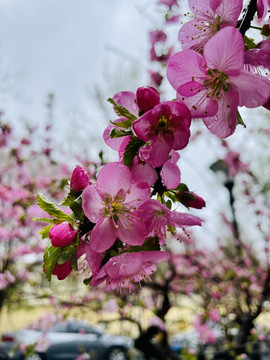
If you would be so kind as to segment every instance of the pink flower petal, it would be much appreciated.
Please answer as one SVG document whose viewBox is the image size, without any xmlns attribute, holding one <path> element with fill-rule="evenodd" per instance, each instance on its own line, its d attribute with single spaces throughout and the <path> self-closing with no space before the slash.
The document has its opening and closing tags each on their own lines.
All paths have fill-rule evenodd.
<svg viewBox="0 0 270 360">
<path fill-rule="evenodd" d="M 177 225 L 178 226 L 180 227 L 185 226 L 192 226 L 196 225 L 201 226 L 202 222 L 202 221 L 200 218 L 190 214 L 177 212 L 178 211 L 171 211 L 170 214 L 170 221 L 173 226 Z"/>
<path fill-rule="evenodd" d="M 147 163 L 154 167 L 159 167 L 163 165 L 168 159 L 168 156 L 170 152 L 172 147 L 173 137 L 171 134 L 167 133 L 168 134 L 160 134 L 160 136 L 153 139 L 152 143 L 150 145 L 143 147 L 141 147 L 139 152 L 142 159 Z"/>
<path fill-rule="evenodd" d="M 118 92 L 118 93 L 114 95 L 113 100 L 118 104 L 124 107 L 130 112 L 134 115 L 137 116 L 139 111 L 138 107 L 135 101 L 136 98 L 134 93 L 129 91 L 121 91 L 123 92 Z"/>
<path fill-rule="evenodd" d="M 215 17 L 214 9 L 211 8 L 211 6 L 214 6 L 214 2 L 210 0 L 203 0 L 205 1 L 197 0 L 189 0 L 188 3 L 191 10 L 195 15 L 196 19 L 197 18 L 208 20 L 209 18 L 211 19 Z"/>
<path fill-rule="evenodd" d="M 201 20 L 199 21 L 197 19 L 186 22 L 180 29 L 178 35 L 178 39 L 180 42 L 183 50 L 186 49 L 194 49 L 202 48 L 207 42 L 213 34 L 213 30 L 211 26 L 206 26 Z"/>
<path fill-rule="evenodd" d="M 207 77 L 206 72 L 206 65 L 204 57 L 200 54 L 193 50 L 184 50 L 175 54 L 169 59 L 167 67 L 167 77 L 172 86 L 176 90 L 182 85 L 188 82 L 193 81 L 199 79 L 203 79 Z"/>
<path fill-rule="evenodd" d="M 182 102 L 190 108 L 192 117 L 195 118 L 201 118 L 206 117 L 213 116 L 217 113 L 218 109 L 218 105 L 216 99 L 211 96 L 207 97 L 208 89 L 204 89 L 199 92 L 191 97 L 185 97 L 179 93 L 177 93 L 177 100 L 181 101 Z M 181 87 L 179 87 L 179 91 L 181 91 Z"/>
<path fill-rule="evenodd" d="M 116 239 L 116 237 L 115 228 L 111 219 L 107 217 L 100 219 L 94 227 L 91 233 L 90 242 L 91 249 L 98 253 L 104 252 L 112 246 Z"/>
<path fill-rule="evenodd" d="M 244 60 L 244 46 L 242 37 L 239 31 L 233 27 L 228 26 L 217 32 L 205 45 L 204 52 L 204 56 L 208 67 L 212 69 L 217 69 L 227 74 L 228 75 L 232 74 L 236 75 L 243 68 Z"/>
<path fill-rule="evenodd" d="M 171 156 L 171 157 L 168 161 L 167 160 L 163 166 L 160 174 L 164 185 L 167 189 L 173 189 L 177 187 L 179 185 L 181 176 L 179 167 L 177 166 L 177 162 L 180 157 L 180 156 L 176 151 L 172 151 Z"/>
<path fill-rule="evenodd" d="M 102 168 L 98 174 L 97 178 L 97 182 L 96 184 L 97 188 L 101 193 L 111 195 L 117 195 L 121 191 L 127 192 L 130 188 L 132 179 L 132 175 L 130 171 L 126 166 L 119 162 L 114 162 L 106 165 Z"/>
<path fill-rule="evenodd" d="M 223 0 L 221 1 L 219 0 L 220 5 L 216 7 L 215 13 L 221 17 L 222 21 L 222 22 L 235 27 L 237 23 L 240 14 L 243 6 L 243 0 L 232 0 L 234 1 L 228 0 Z M 217 2 L 219 1 L 213 0 Z"/>
<path fill-rule="evenodd" d="M 266 78 L 260 75 L 248 72 L 243 70 L 238 76 L 230 76 L 228 83 L 232 84 L 234 89 L 236 89 L 239 94 L 239 106 L 245 106 L 249 108 L 254 108 L 265 104 L 270 96 L 270 81 Z"/>
<path fill-rule="evenodd" d="M 102 217 L 104 212 L 104 208 L 103 199 L 100 194 L 97 190 L 95 184 L 92 184 L 85 188 L 82 194 L 82 206 L 85 216 L 91 221 L 95 223 Z"/>
<path fill-rule="evenodd" d="M 118 228 L 117 229 L 117 234 L 120 239 L 121 240 L 126 243 L 130 245 L 136 246 L 137 245 L 141 245 L 144 243 L 147 233 L 146 235 L 144 223 L 140 213 L 135 211 L 125 216 L 120 216 L 118 221 L 117 224 Z"/>
<path fill-rule="evenodd" d="M 217 113 L 214 117 L 204 118 L 203 120 L 208 129 L 214 134 L 220 138 L 224 138 L 230 135 L 235 131 L 237 114 L 237 109 L 239 101 L 239 97 L 237 92 L 232 90 L 227 91 L 229 92 L 223 94 L 223 96 L 219 100 L 218 104 L 219 108 Z"/>
</svg>

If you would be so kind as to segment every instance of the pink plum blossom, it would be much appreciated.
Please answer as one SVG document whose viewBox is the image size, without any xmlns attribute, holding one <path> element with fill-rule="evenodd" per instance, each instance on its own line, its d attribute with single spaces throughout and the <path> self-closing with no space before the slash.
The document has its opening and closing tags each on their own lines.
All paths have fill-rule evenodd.
<svg viewBox="0 0 270 360">
<path fill-rule="evenodd" d="M 167 77 L 173 88 L 177 90 L 177 99 L 190 107 L 191 111 L 192 117 L 201 117 L 208 129 L 219 137 L 223 138 L 229 136 L 235 131 L 238 106 L 245 106 L 249 108 L 253 108 L 265 104 L 270 95 L 270 81 L 262 76 L 248 72 L 243 70 L 244 62 L 244 46 L 242 37 L 239 31 L 231 26 L 227 26 L 214 35 L 207 43 L 204 48 L 204 56 L 193 50 L 184 50 L 172 56 L 168 63 L 167 72 Z"/>
<path fill-rule="evenodd" d="M 64 247 L 68 245 L 72 244 L 76 237 L 77 233 L 77 231 L 73 229 L 69 223 L 67 222 L 62 222 L 64 223 L 54 225 L 50 230 L 49 233 L 49 237 L 53 246 L 56 247 Z"/>
<path fill-rule="evenodd" d="M 165 32 L 161 30 L 153 30 L 155 31 L 150 31 L 149 36 L 150 34 L 150 40 L 152 45 L 153 45 L 158 42 L 166 42 L 167 38 L 167 36 Z"/>
<path fill-rule="evenodd" d="M 145 232 L 144 223 L 141 215 L 137 209 L 141 203 L 149 198 L 150 194 L 150 187 L 146 182 L 132 183 L 132 173 L 126 166 L 119 162 L 114 162 L 106 165 L 101 169 L 97 177 L 96 184 L 89 185 L 82 193 L 82 205 L 85 215 L 91 222 L 96 223 L 91 233 L 91 248 L 97 252 L 102 252 L 111 247 L 117 238 L 130 245 L 142 245 L 145 239 Z"/>
<path fill-rule="evenodd" d="M 195 17 L 193 20 L 189 21 L 182 26 L 179 31 L 178 38 L 181 43 L 183 49 L 188 49 L 201 50 L 212 36 L 218 31 L 228 25 L 235 27 L 242 9 L 243 1 L 241 0 L 233 0 L 235 1 L 227 0 L 188 0 L 189 7 Z"/>
<path fill-rule="evenodd" d="M 179 7 L 178 0 L 159 0 L 158 3 L 159 4 L 163 4 L 170 8 L 171 8 L 175 5 L 177 7 Z"/>
<path fill-rule="evenodd" d="M 191 117 L 189 109 L 183 104 L 173 101 L 167 101 L 159 104 L 144 114 L 139 118 L 133 122 L 132 128 L 136 136 L 147 143 L 150 143 L 143 147 L 140 148 L 140 157 L 147 163 L 154 167 L 161 167 L 168 159 L 169 154 L 172 149 L 177 150 L 183 149 L 188 143 L 190 135 L 189 127 L 191 122 Z"/>
<path fill-rule="evenodd" d="M 158 201 L 154 199 L 150 199 L 142 204 L 139 209 L 143 212 L 148 235 L 154 237 L 158 237 L 161 245 L 164 245 L 165 243 L 166 234 L 168 229 L 175 234 L 174 228 L 179 227 L 198 225 L 201 226 L 201 219 L 195 216 L 188 214 L 169 210 L 166 205 L 162 204 Z"/>
<path fill-rule="evenodd" d="M 140 251 L 142 252 L 130 253 L 124 253 L 111 258 L 109 260 L 92 279 L 91 286 L 97 286 L 106 280 L 106 286 L 108 290 L 112 290 L 118 287 L 131 289 L 132 282 L 139 282 L 148 278 L 157 270 L 156 265 L 158 263 L 163 262 L 168 260 L 170 256 L 168 252 L 160 251 Z"/>
<path fill-rule="evenodd" d="M 163 77 L 160 73 L 156 71 L 151 71 L 150 69 L 149 73 L 150 77 L 150 81 L 151 85 L 153 85 L 155 87 L 159 88 L 160 84 L 161 85 L 163 78 Z"/>
</svg>

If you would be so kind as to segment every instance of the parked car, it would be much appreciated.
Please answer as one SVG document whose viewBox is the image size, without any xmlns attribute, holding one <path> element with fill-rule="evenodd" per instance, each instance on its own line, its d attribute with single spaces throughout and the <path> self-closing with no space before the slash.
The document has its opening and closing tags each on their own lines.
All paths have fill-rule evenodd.
<svg viewBox="0 0 270 360">
<path fill-rule="evenodd" d="M 45 351 L 39 350 L 32 354 L 26 357 L 21 350 L 17 350 L 10 359 L 15 360 L 75 360 L 81 354 L 89 354 L 91 360 L 127 360 L 129 350 L 133 347 L 133 342 L 130 338 L 122 336 L 114 336 L 108 335 L 84 321 L 78 320 L 66 320 L 57 323 L 51 327 L 49 331 L 45 332 L 40 329 L 34 330 L 28 329 L 24 329 L 11 333 L 6 333 L 2 335 L 2 341 L 0 344 L 0 351 L 6 352 L 10 352 L 21 344 L 29 345 L 40 342 L 39 349 L 43 343 L 48 343 Z"/>
</svg>

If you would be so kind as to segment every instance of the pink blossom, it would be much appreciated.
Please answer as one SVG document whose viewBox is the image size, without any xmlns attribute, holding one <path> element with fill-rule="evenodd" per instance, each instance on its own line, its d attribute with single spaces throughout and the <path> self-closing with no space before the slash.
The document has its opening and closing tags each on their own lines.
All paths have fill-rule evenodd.
<svg viewBox="0 0 270 360">
<path fill-rule="evenodd" d="M 139 209 L 143 212 L 147 232 L 149 236 L 156 237 L 156 236 L 160 239 L 160 243 L 163 244 L 165 243 L 166 234 L 168 229 L 174 234 L 176 233 L 172 230 L 176 227 L 190 226 L 197 225 L 201 226 L 201 219 L 195 216 L 188 214 L 169 210 L 166 205 L 162 204 L 158 201 L 154 199 L 150 199 L 142 204 Z"/>
<path fill-rule="evenodd" d="M 177 97 L 179 101 L 188 105 L 191 110 L 192 117 L 202 117 L 205 124 L 211 132 L 222 138 L 230 135 L 235 131 L 238 106 L 245 106 L 249 108 L 257 107 L 264 104 L 268 99 L 270 95 L 270 81 L 262 76 L 248 72 L 243 70 L 244 62 L 244 46 L 242 37 L 239 31 L 231 26 L 227 26 L 212 37 L 205 46 L 204 51 L 204 56 L 193 50 L 184 50 L 174 55 L 169 61 L 167 69 L 167 76 L 171 84 L 177 91 Z"/>
<path fill-rule="evenodd" d="M 257 0 L 257 15 L 259 20 L 263 20 L 265 18 L 270 7 L 270 0 Z"/>
<path fill-rule="evenodd" d="M 76 167 L 73 171 L 70 182 L 70 187 L 76 192 L 80 191 L 87 187 L 87 186 L 89 183 L 89 178 L 88 174 L 79 166 L 76 166 Z"/>
<path fill-rule="evenodd" d="M 153 45 L 158 42 L 162 42 L 162 43 L 166 42 L 167 38 L 166 32 L 165 34 L 164 31 L 160 30 L 153 30 L 155 31 L 150 31 L 149 36 L 150 34 L 150 40 L 152 45 Z"/>
<path fill-rule="evenodd" d="M 160 103 L 133 122 L 132 128 L 137 137 L 146 142 L 150 142 L 150 144 L 140 148 L 140 156 L 144 161 L 154 167 L 161 167 L 168 159 L 169 154 L 172 149 L 177 150 L 183 149 L 188 143 L 190 135 L 190 131 L 189 128 L 191 120 L 190 112 L 186 106 L 174 101 L 169 101 Z"/>
<path fill-rule="evenodd" d="M 166 23 L 169 24 L 174 23 L 178 23 L 180 18 L 180 14 L 173 15 L 169 14 L 168 15 L 167 17 L 166 15 Z"/>
<path fill-rule="evenodd" d="M 194 15 L 195 19 L 187 22 L 179 30 L 178 38 L 181 43 L 183 49 L 188 49 L 201 50 L 212 36 L 221 29 L 229 25 L 235 27 L 242 8 L 242 0 L 233 0 L 235 1 L 227 0 L 190 0 L 188 1 L 190 9 Z"/>
<path fill-rule="evenodd" d="M 141 215 L 137 209 L 141 202 L 149 198 L 150 194 L 150 186 L 146 183 L 132 183 L 132 172 L 125 166 L 119 162 L 115 162 L 106 165 L 101 169 L 97 177 L 96 184 L 89 185 L 82 193 L 82 206 L 85 214 L 90 221 L 96 224 L 91 233 L 91 239 L 90 244 L 92 249 L 97 252 L 102 252 L 111 247 L 117 238 L 130 245 L 142 245 L 145 239 L 145 232 L 144 223 Z"/>
<path fill-rule="evenodd" d="M 162 82 L 163 78 L 163 77 L 159 72 L 149 71 L 150 77 L 150 83 L 155 87 L 159 88 Z"/>
<path fill-rule="evenodd" d="M 108 262 L 103 266 L 95 276 L 93 276 L 91 283 L 92 286 L 97 286 L 106 280 L 106 286 L 108 290 L 112 290 L 118 288 L 127 288 L 131 289 L 132 282 L 139 282 L 148 278 L 157 270 L 156 263 L 164 262 L 168 260 L 170 256 L 168 252 L 160 251 L 140 251 L 142 252 L 130 253 L 126 253 L 110 258 Z"/>
<path fill-rule="evenodd" d="M 174 50 L 173 47 L 166 49 L 160 54 L 161 53 L 157 52 L 156 48 L 153 44 L 150 50 L 150 61 L 157 61 L 163 64 L 166 64 L 168 60 L 172 55 Z"/>
<path fill-rule="evenodd" d="M 171 8 L 175 5 L 177 7 L 179 7 L 178 0 L 159 0 L 158 3 L 159 4 L 163 4 L 170 8 Z"/>
<path fill-rule="evenodd" d="M 50 230 L 49 233 L 49 237 L 53 246 L 58 247 L 64 247 L 68 245 L 72 244 L 76 237 L 77 233 L 77 231 L 73 229 L 69 223 L 67 222 L 62 222 L 64 223 L 54 225 Z"/>
</svg>

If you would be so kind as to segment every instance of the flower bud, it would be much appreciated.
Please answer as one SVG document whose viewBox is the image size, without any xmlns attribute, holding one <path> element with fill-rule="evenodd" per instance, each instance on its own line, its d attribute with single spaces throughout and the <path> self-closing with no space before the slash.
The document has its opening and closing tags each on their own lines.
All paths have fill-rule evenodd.
<svg viewBox="0 0 270 360">
<path fill-rule="evenodd" d="M 183 204 L 184 206 L 199 209 L 205 207 L 205 202 L 203 199 L 193 192 L 185 191 L 178 191 L 175 195 L 177 200 Z"/>
<path fill-rule="evenodd" d="M 76 166 L 76 167 L 73 171 L 70 182 L 70 188 L 76 192 L 80 191 L 87 187 L 89 183 L 89 179 L 88 175 L 80 166 Z"/>
<path fill-rule="evenodd" d="M 53 269 L 52 274 L 57 276 L 58 280 L 63 280 L 69 275 L 72 270 L 71 261 L 71 259 L 67 259 L 69 260 L 63 264 L 59 265 L 61 264 L 56 263 Z"/>
<path fill-rule="evenodd" d="M 50 229 L 49 233 L 49 237 L 53 246 L 56 247 L 63 247 L 72 244 L 76 236 L 77 232 L 77 231 L 72 228 L 68 222 L 63 222 L 63 223 L 55 225 Z"/>
<path fill-rule="evenodd" d="M 136 101 L 138 106 L 141 111 L 145 112 L 151 109 L 155 106 L 160 103 L 159 96 L 159 92 L 155 89 L 153 87 L 145 86 L 137 89 L 136 96 Z"/>
</svg>

